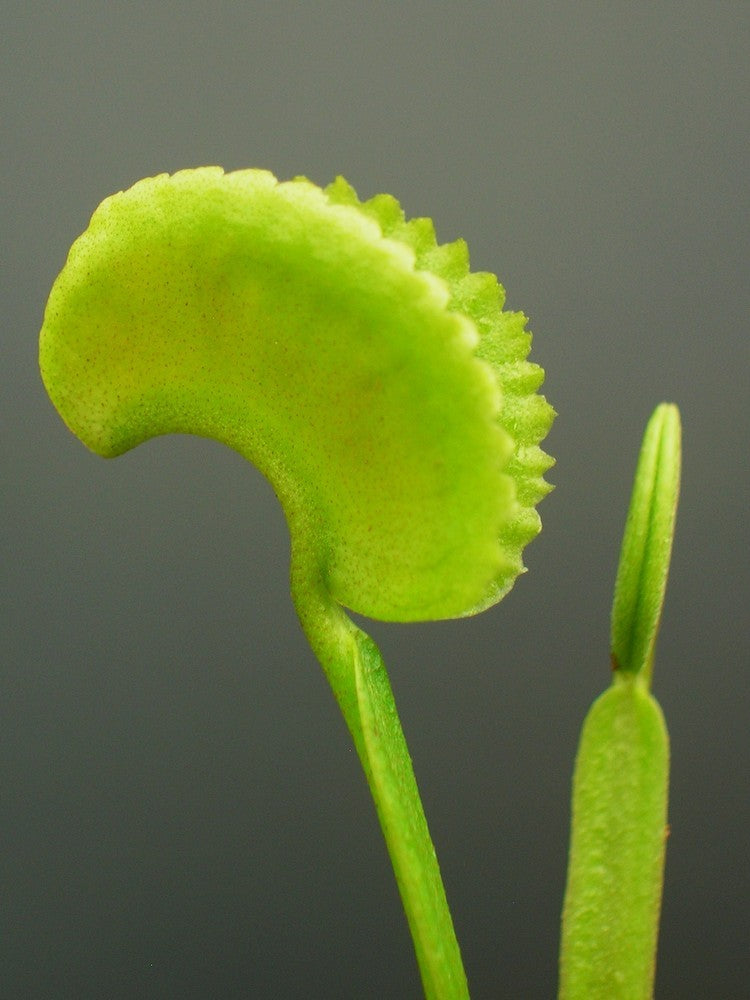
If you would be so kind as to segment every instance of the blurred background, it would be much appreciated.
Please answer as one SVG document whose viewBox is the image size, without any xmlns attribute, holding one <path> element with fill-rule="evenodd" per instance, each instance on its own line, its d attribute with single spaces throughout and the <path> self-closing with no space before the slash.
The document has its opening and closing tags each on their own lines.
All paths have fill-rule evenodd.
<svg viewBox="0 0 750 1000">
<path fill-rule="evenodd" d="M 37 374 L 37 337 L 49 288 L 99 200 L 147 175 L 202 164 L 267 167 L 283 179 L 303 173 L 322 185 L 341 172 L 363 196 L 393 192 L 411 216 L 430 215 L 442 241 L 467 238 L 474 269 L 495 271 L 535 334 L 532 358 L 547 369 L 546 393 L 560 415 L 547 442 L 556 489 L 542 504 L 544 531 L 527 551 L 528 573 L 502 604 L 472 620 L 414 626 L 370 625 L 388 665 L 439 856 L 474 998 L 547 998 L 555 994 L 558 929 L 567 851 L 570 777 L 580 723 L 592 699 L 609 683 L 608 618 L 617 557 L 638 446 L 647 417 L 661 399 L 679 403 L 684 423 L 684 478 L 673 567 L 654 677 L 672 737 L 671 829 L 656 992 L 659 998 L 746 998 L 750 979 L 748 540 L 747 152 L 750 10 L 746 2 L 578 3 L 289 3 L 42 3 L 8 0 L 0 17 L 2 132 L 3 617 L 0 715 L 0 968 L 0 995 L 8 1000 L 259 997 L 396 1000 L 421 996 L 411 945 L 379 829 L 342 720 L 296 621 L 288 594 L 288 541 L 284 520 L 268 484 L 236 454 L 205 440 L 165 437 L 111 462 L 90 456 L 57 418 Z"/>
</svg>

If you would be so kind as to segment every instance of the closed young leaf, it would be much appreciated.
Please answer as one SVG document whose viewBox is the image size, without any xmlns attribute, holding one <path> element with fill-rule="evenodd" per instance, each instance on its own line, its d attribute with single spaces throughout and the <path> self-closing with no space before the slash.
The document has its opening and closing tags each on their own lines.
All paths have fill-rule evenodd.
<svg viewBox="0 0 750 1000">
<path fill-rule="evenodd" d="M 672 404 L 661 404 L 656 408 L 647 425 L 639 457 L 623 540 L 615 587 L 611 623 L 611 648 L 614 669 L 630 673 L 642 672 L 649 683 L 656 640 L 664 601 L 674 533 L 681 472 L 681 426 L 678 408 Z"/>
</svg>

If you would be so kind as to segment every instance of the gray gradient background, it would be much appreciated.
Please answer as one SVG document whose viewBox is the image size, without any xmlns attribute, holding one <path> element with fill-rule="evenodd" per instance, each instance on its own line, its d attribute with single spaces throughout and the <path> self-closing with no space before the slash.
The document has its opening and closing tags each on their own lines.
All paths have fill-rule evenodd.
<svg viewBox="0 0 750 1000">
<path fill-rule="evenodd" d="M 503 604 L 473 620 L 417 626 L 371 626 L 386 656 L 439 855 L 475 998 L 552 997 L 568 828 L 569 781 L 579 725 L 590 700 L 608 683 L 608 615 L 615 564 L 638 443 L 649 412 L 663 398 L 681 404 L 685 439 L 683 499 L 654 683 L 673 735 L 671 822 L 657 996 L 733 999 L 750 997 L 748 541 L 747 141 L 749 5 L 740 3 L 111 3 L 75 3 L 5 3 L 2 16 L 3 586 L 0 996 L 5 1000 L 160 998 L 416 998 L 420 993 L 409 940 L 377 824 L 343 724 L 297 625 L 288 595 L 286 527 L 268 484 L 236 455 L 208 441 L 162 438 L 110 463 L 93 457 L 65 430 L 45 396 L 36 368 L 36 340 L 49 287 L 98 200 L 146 175 L 206 163 L 268 167 L 284 178 L 303 172 L 321 184 L 342 172 L 365 197 L 382 190 L 398 195 L 410 215 L 432 215 L 441 239 L 467 238 L 475 268 L 496 271 L 535 332 L 533 358 L 547 368 L 546 392 L 560 414 L 549 440 L 556 491 L 543 503 L 544 532 L 528 551 L 529 572 Z"/>
</svg>

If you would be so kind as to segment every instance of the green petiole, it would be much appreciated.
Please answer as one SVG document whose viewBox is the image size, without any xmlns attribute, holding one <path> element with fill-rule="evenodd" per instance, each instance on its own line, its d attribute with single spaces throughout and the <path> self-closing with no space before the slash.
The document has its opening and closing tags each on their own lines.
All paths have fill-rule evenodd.
<svg viewBox="0 0 750 1000">
<path fill-rule="evenodd" d="M 314 554 L 303 542 L 295 541 L 292 550 L 291 587 L 293 600 L 304 632 L 327 677 L 350 732 L 370 789 L 391 860 L 410 931 L 427 1000 L 469 1000 L 468 986 L 439 869 L 386 669 L 376 644 L 329 597 L 320 579 Z"/>
</svg>

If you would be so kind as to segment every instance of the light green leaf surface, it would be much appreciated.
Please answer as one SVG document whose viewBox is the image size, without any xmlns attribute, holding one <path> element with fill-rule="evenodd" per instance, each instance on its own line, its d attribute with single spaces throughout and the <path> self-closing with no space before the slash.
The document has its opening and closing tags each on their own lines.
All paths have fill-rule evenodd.
<svg viewBox="0 0 750 1000">
<path fill-rule="evenodd" d="M 668 736 L 660 708 L 648 690 L 633 677 L 620 677 L 594 704 L 586 718 L 577 755 L 572 804 L 572 831 L 566 898 L 563 913 L 559 1000 L 648 1000 L 652 996 L 667 826 Z"/>
<path fill-rule="evenodd" d="M 531 342 L 522 317 L 502 312 L 502 292 L 493 276 L 470 274 L 464 243 L 437 246 L 430 220 L 405 221 L 396 200 L 382 195 L 361 206 L 343 180 L 322 191 L 303 179 L 281 184 L 267 171 L 202 168 L 145 180 L 103 202 L 75 244 L 50 296 L 41 337 L 40 358 L 44 382 L 63 419 L 89 447 L 105 456 L 116 455 L 157 434 L 184 432 L 214 437 L 241 452 L 270 478 L 293 528 L 297 520 L 315 533 L 317 558 L 329 592 L 339 603 L 371 617 L 395 620 L 431 619 L 464 615 L 499 599 L 522 569 L 521 549 L 540 528 L 534 506 L 547 489 L 540 476 L 551 462 L 537 447 L 552 421 L 552 409 L 536 394 L 543 372 L 525 360 Z"/>
</svg>

